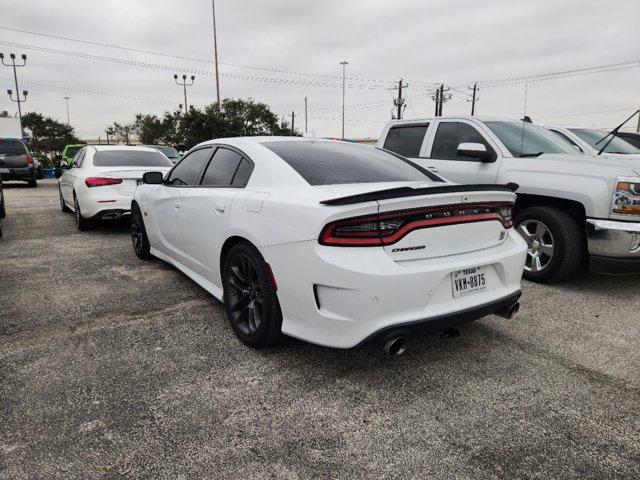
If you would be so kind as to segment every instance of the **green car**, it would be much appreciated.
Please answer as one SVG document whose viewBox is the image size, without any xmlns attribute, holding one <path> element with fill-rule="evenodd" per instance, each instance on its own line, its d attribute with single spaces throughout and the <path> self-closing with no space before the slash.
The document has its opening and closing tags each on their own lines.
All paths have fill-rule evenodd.
<svg viewBox="0 0 640 480">
<path fill-rule="evenodd" d="M 85 146 L 84 144 L 73 144 L 71 145 L 66 145 L 62 153 L 62 159 L 70 165 L 73 161 L 75 155 L 81 148 Z"/>
</svg>

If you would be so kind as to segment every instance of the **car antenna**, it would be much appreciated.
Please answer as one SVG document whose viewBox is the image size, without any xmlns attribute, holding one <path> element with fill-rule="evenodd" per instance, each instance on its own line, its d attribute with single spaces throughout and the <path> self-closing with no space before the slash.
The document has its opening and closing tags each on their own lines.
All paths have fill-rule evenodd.
<svg viewBox="0 0 640 480">
<path fill-rule="evenodd" d="M 635 112 L 619 125 L 617 126 L 606 135 L 595 143 L 597 145 L 610 136 L 611 137 L 603 146 L 598 152 L 597 155 L 601 155 L 607 147 L 613 140 L 616 137 L 619 130 L 621 128 L 632 118 L 639 113 L 640 113 L 640 109 L 635 111 Z"/>
</svg>

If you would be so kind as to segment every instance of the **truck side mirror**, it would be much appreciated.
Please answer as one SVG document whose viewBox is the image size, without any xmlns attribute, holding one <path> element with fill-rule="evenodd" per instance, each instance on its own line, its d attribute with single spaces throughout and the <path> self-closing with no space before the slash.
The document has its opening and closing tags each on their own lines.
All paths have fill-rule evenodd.
<svg viewBox="0 0 640 480">
<path fill-rule="evenodd" d="M 489 152 L 486 148 L 484 144 L 480 143 L 459 143 L 457 150 L 457 155 L 475 158 L 485 163 L 491 163 L 495 161 L 495 157 L 493 152 Z"/>
</svg>

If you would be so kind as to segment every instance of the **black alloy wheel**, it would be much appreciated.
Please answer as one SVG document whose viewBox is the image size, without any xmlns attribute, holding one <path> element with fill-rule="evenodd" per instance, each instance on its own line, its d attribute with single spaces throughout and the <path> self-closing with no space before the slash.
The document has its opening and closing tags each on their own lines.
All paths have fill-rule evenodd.
<svg viewBox="0 0 640 480">
<path fill-rule="evenodd" d="M 150 250 L 150 244 L 147 236 L 141 211 L 137 203 L 133 203 L 131 211 L 131 235 L 134 251 L 140 259 L 148 259 L 151 257 Z"/>
<path fill-rule="evenodd" d="M 275 343 L 280 339 L 282 318 L 273 280 L 269 272 L 269 268 L 259 252 L 255 247 L 247 242 L 243 242 L 233 247 L 226 258 L 223 273 L 225 307 L 232 328 L 241 341 L 250 346 L 256 348 L 269 346 Z"/>
</svg>

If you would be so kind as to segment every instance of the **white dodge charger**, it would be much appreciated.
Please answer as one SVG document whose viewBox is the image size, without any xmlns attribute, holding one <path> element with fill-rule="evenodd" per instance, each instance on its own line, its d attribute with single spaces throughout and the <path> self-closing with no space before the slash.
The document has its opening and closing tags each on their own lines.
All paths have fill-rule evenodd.
<svg viewBox="0 0 640 480">
<path fill-rule="evenodd" d="M 72 163 L 59 178 L 59 193 L 62 212 L 75 211 L 76 223 L 79 230 L 85 230 L 91 227 L 96 220 L 116 219 L 130 213 L 131 199 L 138 183 L 142 181 L 143 174 L 150 171 L 168 172 L 173 165 L 171 161 L 156 149 L 141 147 L 114 145 L 85 146 L 77 152 Z"/>
<path fill-rule="evenodd" d="M 224 303 L 232 328 L 242 342 L 253 347 L 269 346 L 284 334 L 326 346 L 347 348 L 368 342 L 379 342 L 388 353 L 402 353 L 407 338 L 417 331 L 442 331 L 493 313 L 510 318 L 517 310 L 526 245 L 512 227 L 511 213 L 516 185 L 454 185 L 400 156 L 372 147 L 342 142 L 281 137 L 225 138 L 200 144 L 187 153 L 166 177 L 160 172 L 146 173 L 132 201 L 132 238 L 135 254 L 144 259 L 154 256 L 171 263 Z"/>
</svg>

